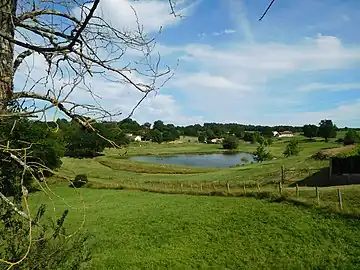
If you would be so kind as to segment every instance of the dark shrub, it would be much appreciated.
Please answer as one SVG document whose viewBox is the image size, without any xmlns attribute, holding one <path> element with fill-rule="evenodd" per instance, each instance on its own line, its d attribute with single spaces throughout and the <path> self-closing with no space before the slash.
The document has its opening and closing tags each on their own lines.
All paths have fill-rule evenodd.
<svg viewBox="0 0 360 270">
<path fill-rule="evenodd" d="M 223 148 L 226 149 L 236 149 L 238 147 L 239 143 L 239 142 L 236 136 L 230 136 L 226 138 L 225 138 L 223 142 Z"/>
<path fill-rule="evenodd" d="M 75 178 L 70 185 L 70 187 L 80 188 L 81 187 L 87 184 L 88 180 L 87 175 L 85 174 L 77 174 Z"/>
<path fill-rule="evenodd" d="M 204 143 L 206 139 L 205 136 L 206 135 L 200 134 L 198 138 L 198 142 L 203 143 Z"/>
<path fill-rule="evenodd" d="M 354 130 L 353 129 L 349 129 L 346 134 L 344 138 L 343 143 L 345 145 L 349 145 L 359 143 L 360 139 L 360 137 L 358 133 Z"/>
</svg>

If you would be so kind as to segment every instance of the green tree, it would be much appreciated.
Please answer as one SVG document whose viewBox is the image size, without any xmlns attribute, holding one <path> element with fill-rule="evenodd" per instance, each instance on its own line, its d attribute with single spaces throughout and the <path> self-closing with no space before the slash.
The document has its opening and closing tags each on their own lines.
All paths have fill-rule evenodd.
<svg viewBox="0 0 360 270">
<path fill-rule="evenodd" d="M 271 137 L 273 136 L 273 132 L 271 127 L 267 126 L 265 126 L 262 130 L 262 136 L 267 137 Z"/>
<path fill-rule="evenodd" d="M 237 125 L 235 126 L 230 129 L 230 133 L 234 134 L 237 138 L 242 139 L 244 136 L 245 131 L 244 127 Z"/>
<path fill-rule="evenodd" d="M 206 131 L 206 135 L 207 141 L 209 141 L 215 138 L 216 138 L 216 136 L 213 130 L 211 129 L 207 129 Z"/>
<path fill-rule="evenodd" d="M 329 138 L 335 138 L 337 133 L 337 129 L 336 125 L 333 124 L 332 120 L 328 120 L 324 119 L 326 120 L 321 120 L 321 122 L 319 124 L 319 136 L 325 139 L 326 143 L 327 142 Z"/>
<path fill-rule="evenodd" d="M 157 129 L 152 129 L 150 133 L 151 142 L 152 141 L 160 144 L 161 143 L 163 142 L 163 137 L 161 132 Z"/>
<path fill-rule="evenodd" d="M 198 140 L 200 143 L 204 143 L 206 139 L 204 134 L 200 134 L 198 138 Z"/>
<path fill-rule="evenodd" d="M 156 120 L 153 125 L 153 129 L 157 130 L 161 132 L 165 130 L 165 126 L 163 122 L 164 121 L 158 120 Z"/>
<path fill-rule="evenodd" d="M 253 133 L 249 132 L 245 132 L 243 138 L 244 141 L 251 142 L 253 141 Z"/>
<path fill-rule="evenodd" d="M 139 123 L 136 121 L 129 118 L 127 118 L 119 122 L 119 128 L 125 132 L 126 133 L 130 133 L 139 134 L 139 133 L 141 130 L 142 129 Z"/>
<path fill-rule="evenodd" d="M 173 141 L 177 139 L 175 134 L 171 132 L 166 130 L 166 132 L 165 130 L 162 134 L 163 141 L 166 142 Z"/>
<path fill-rule="evenodd" d="M 348 145 L 355 144 L 360 142 L 360 137 L 357 131 L 353 129 L 348 129 L 348 130 L 344 137 L 344 142 L 343 140 L 344 145 Z"/>
<path fill-rule="evenodd" d="M 228 149 L 230 150 L 237 149 L 237 148 L 239 144 L 239 142 L 236 136 L 231 135 L 231 136 L 226 137 L 223 142 L 223 144 L 222 144 L 224 149 Z"/>
<path fill-rule="evenodd" d="M 317 136 L 318 132 L 318 127 L 315 125 L 308 124 L 303 126 L 303 130 L 304 136 L 311 139 Z"/>
<path fill-rule="evenodd" d="M 296 156 L 294 155 L 299 155 L 300 151 L 301 151 L 299 141 L 295 139 L 292 139 L 287 145 L 283 153 L 285 157 Z"/>
<path fill-rule="evenodd" d="M 147 122 L 145 122 L 142 126 L 144 127 L 142 128 L 149 129 L 151 128 L 151 123 Z"/>
<path fill-rule="evenodd" d="M 104 150 L 107 145 L 107 141 L 101 138 L 94 132 L 82 129 L 78 124 L 73 122 L 68 129 L 66 133 L 65 140 L 66 143 L 65 148 L 66 148 L 65 155 L 67 156 L 79 158 L 91 158 L 96 156 L 100 154 Z M 101 125 L 93 125 L 97 128 L 101 130 Z"/>
<path fill-rule="evenodd" d="M 253 154 L 254 155 L 254 159 L 259 162 L 263 162 L 263 161 L 271 159 L 272 157 L 270 153 L 265 147 L 262 143 L 261 145 L 258 146 L 256 150 Z"/>
</svg>

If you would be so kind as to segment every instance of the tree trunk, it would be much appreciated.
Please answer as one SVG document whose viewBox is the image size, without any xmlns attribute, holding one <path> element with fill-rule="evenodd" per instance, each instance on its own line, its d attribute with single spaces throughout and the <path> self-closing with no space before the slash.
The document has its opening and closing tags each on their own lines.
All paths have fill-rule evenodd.
<svg viewBox="0 0 360 270">
<path fill-rule="evenodd" d="M 13 71 L 14 49 L 14 44 L 5 39 L 0 37 L 0 115 L 4 113 L 7 109 L 7 105 L 9 98 L 13 91 L 13 80 L 14 76 Z M 16 0 L 0 0 L 0 30 L 2 34 L 7 36 L 10 38 L 14 38 L 14 30 L 15 30 L 13 17 L 15 17 L 16 7 Z"/>
</svg>

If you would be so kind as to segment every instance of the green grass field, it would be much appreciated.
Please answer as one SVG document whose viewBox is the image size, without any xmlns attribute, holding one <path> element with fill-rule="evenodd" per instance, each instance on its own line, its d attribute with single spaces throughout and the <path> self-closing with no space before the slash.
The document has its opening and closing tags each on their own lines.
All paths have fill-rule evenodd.
<svg viewBox="0 0 360 270">
<path fill-rule="evenodd" d="M 114 183 L 159 181 L 164 182 L 178 181 L 187 182 L 211 181 L 237 183 L 245 181 L 257 181 L 262 183 L 278 181 L 280 176 L 280 169 L 282 165 L 289 169 L 313 168 L 318 169 L 327 166 L 329 162 L 323 161 L 316 161 L 310 158 L 315 153 L 321 150 L 336 147 L 340 145 L 331 142 L 327 143 L 321 141 L 301 143 L 302 152 L 299 156 L 284 159 L 282 154 L 285 148 L 287 140 L 282 140 L 273 142 L 269 149 L 276 159 L 261 163 L 223 169 L 185 167 L 174 165 L 156 164 L 132 161 L 125 158 L 129 156 L 153 154 L 156 155 L 171 155 L 185 153 L 205 153 L 222 152 L 221 145 L 213 144 L 188 143 L 180 144 L 161 144 L 145 143 L 141 145 L 132 145 L 125 149 L 116 150 L 114 149 L 106 149 L 105 155 L 92 159 L 80 159 L 64 158 L 62 167 L 58 173 L 70 177 L 80 173 L 86 173 L 92 182 L 106 184 Z M 245 143 L 241 143 L 237 151 L 246 152 L 255 152 L 257 145 Z"/>
<path fill-rule="evenodd" d="M 277 159 L 261 163 L 223 169 L 187 167 L 173 165 L 136 162 L 125 157 L 137 155 L 173 155 L 185 153 L 222 153 L 221 145 L 211 145 L 189 142 L 174 144 L 159 144 L 147 143 L 135 144 L 121 150 L 107 149 L 102 156 L 91 159 L 80 159 L 64 158 L 58 175 L 73 179 L 76 174 L 87 173 L 90 187 L 79 189 L 86 206 L 85 225 L 82 229 L 92 236 L 89 243 L 93 256 L 92 261 L 84 269 L 243 269 L 356 269 L 360 258 L 360 248 L 357 239 L 360 235 L 360 220 L 352 218 L 360 216 L 360 189 L 357 185 L 342 187 L 343 211 L 338 208 L 337 187 L 319 187 L 319 202 L 316 196 L 314 187 L 300 186 L 298 195 L 294 186 L 289 183 L 283 186 L 283 192 L 280 196 L 277 183 L 281 180 L 281 166 L 295 171 L 285 176 L 299 181 L 307 177 L 308 173 L 296 173 L 302 169 L 313 169 L 309 173 L 328 167 L 328 161 L 316 161 L 310 157 L 319 151 L 342 146 L 335 143 L 318 140 L 314 142 L 301 141 L 301 155 L 285 159 L 282 154 L 288 140 L 278 140 L 268 148 Z M 66 226 L 74 232 L 83 222 L 82 201 L 75 191 L 64 184 L 62 178 L 54 177 L 48 181 L 53 184 L 52 188 L 63 200 L 53 196 L 51 201 L 44 193 L 38 192 L 31 196 L 31 205 L 44 202 L 58 214 L 66 207 L 71 211 Z M 242 142 L 237 150 L 252 153 L 258 146 Z M 134 190 L 116 190 L 120 187 Z M 54 216 L 49 210 L 48 215 Z"/>
<path fill-rule="evenodd" d="M 283 203 L 271 203 L 265 200 L 250 198 L 238 198 L 172 195 L 167 195 L 136 191 L 84 189 L 79 190 L 86 204 L 85 231 L 91 235 L 89 243 L 93 258 L 83 269 L 263 269 L 356 269 L 360 258 L 360 221 L 344 219 L 336 215 L 327 215 L 315 210 Z M 54 192 L 65 199 L 68 204 L 72 206 L 66 225 L 73 232 L 81 225 L 83 218 L 81 200 L 74 190 L 61 185 L 52 188 Z M 33 194 L 30 202 L 34 204 L 44 202 L 49 204 L 49 215 L 53 206 L 57 208 L 56 213 L 60 214 L 60 209 L 69 208 L 53 195 L 52 201 L 42 193 Z"/>
</svg>

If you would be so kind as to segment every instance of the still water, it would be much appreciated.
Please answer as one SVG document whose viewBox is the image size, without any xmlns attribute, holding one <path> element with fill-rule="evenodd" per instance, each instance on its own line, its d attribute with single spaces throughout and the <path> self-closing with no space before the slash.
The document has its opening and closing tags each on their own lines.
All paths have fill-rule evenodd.
<svg viewBox="0 0 360 270">
<path fill-rule="evenodd" d="M 228 168 L 228 167 L 240 164 L 246 164 L 254 161 L 253 155 L 246 153 L 236 153 L 230 154 L 184 154 L 173 156 L 138 156 L 130 157 L 131 160 L 146 162 L 166 164 L 172 164 L 186 166 L 190 166 L 205 167 L 212 168 L 210 167 L 219 168 Z"/>
</svg>

